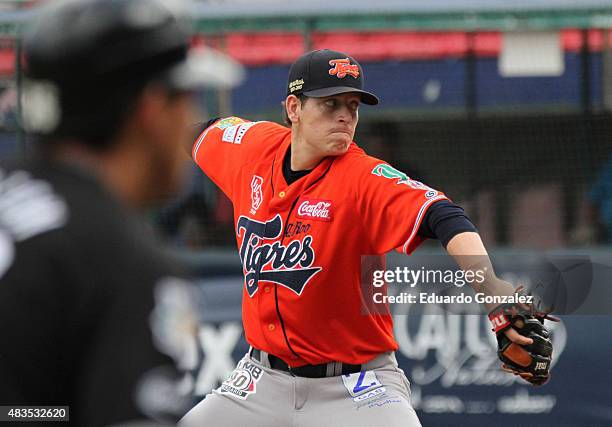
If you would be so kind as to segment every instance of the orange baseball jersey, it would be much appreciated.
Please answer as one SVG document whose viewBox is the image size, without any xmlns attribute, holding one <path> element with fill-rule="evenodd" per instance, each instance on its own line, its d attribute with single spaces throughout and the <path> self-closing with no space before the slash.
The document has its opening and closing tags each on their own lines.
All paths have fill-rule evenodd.
<svg viewBox="0 0 612 427">
<path fill-rule="evenodd" d="M 409 254 L 422 242 L 417 232 L 425 212 L 432 203 L 447 198 L 443 194 L 409 178 L 383 161 L 369 156 L 353 142 L 345 155 L 326 158 L 307 175 L 288 186 L 283 175 L 283 159 L 291 144 L 291 130 L 273 122 L 250 122 L 234 117 L 220 120 L 202 132 L 194 144 L 192 155 L 197 164 L 233 202 L 236 239 L 244 274 L 242 314 L 247 341 L 253 346 L 282 358 L 292 367 L 336 361 L 361 365 L 383 352 L 397 350 L 398 346 L 394 338 L 392 318 L 387 314 L 362 314 L 360 275 L 361 255 L 383 254 L 395 248 Z"/>
</svg>

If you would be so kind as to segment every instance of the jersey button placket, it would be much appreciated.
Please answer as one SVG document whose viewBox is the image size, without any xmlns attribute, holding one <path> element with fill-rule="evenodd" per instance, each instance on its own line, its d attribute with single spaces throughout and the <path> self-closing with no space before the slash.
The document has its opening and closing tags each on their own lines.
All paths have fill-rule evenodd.
<svg viewBox="0 0 612 427">
<path fill-rule="evenodd" d="M 268 326 L 268 330 L 271 332 L 275 330 L 276 328 L 274 324 L 270 323 Z"/>
</svg>

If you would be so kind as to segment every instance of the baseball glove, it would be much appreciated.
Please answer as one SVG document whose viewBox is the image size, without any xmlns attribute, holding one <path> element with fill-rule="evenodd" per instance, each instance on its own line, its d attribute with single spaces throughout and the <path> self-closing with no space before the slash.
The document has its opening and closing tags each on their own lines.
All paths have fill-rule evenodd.
<svg viewBox="0 0 612 427">
<path fill-rule="evenodd" d="M 535 311 L 532 306 L 527 306 L 522 305 L 503 305 L 496 308 L 488 315 L 493 326 L 493 330 L 496 334 L 498 345 L 498 356 L 502 363 L 502 369 L 520 377 L 533 385 L 543 385 L 550 379 L 550 367 L 552 359 L 553 348 L 548 331 L 544 325 L 544 320 L 560 321 L 547 313 Z M 522 336 L 533 339 L 533 343 L 528 345 L 520 345 L 511 341 L 504 332 L 509 328 L 513 328 Z"/>
</svg>

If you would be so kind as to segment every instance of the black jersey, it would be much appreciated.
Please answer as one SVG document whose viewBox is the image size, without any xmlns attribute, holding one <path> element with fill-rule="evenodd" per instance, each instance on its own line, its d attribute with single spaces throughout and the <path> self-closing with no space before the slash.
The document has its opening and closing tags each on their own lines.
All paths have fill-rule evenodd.
<svg viewBox="0 0 612 427">
<path fill-rule="evenodd" d="M 177 280 L 175 268 L 156 247 L 147 229 L 94 178 L 73 168 L 38 160 L 23 164 L 3 165 L 0 169 L 0 405 L 70 405 L 71 425 L 92 427 L 141 418 L 156 411 L 154 400 L 168 405 L 168 395 L 160 399 L 147 384 L 156 383 L 155 375 L 165 372 L 163 366 L 172 366 L 174 361 L 157 350 L 172 331 L 160 323 L 160 313 L 155 313 L 156 300 L 188 288 L 188 283 Z M 181 331 L 167 341 L 174 345 Z"/>
</svg>

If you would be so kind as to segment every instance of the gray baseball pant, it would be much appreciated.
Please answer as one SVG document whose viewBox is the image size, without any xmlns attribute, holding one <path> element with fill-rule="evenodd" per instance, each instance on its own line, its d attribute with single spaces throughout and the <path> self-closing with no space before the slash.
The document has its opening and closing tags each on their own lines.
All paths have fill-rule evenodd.
<svg viewBox="0 0 612 427">
<path fill-rule="evenodd" d="M 409 382 L 397 363 L 394 353 L 384 353 L 361 367 L 362 371 L 354 374 L 315 378 L 297 377 L 283 371 L 271 369 L 266 353 L 262 352 L 262 362 L 255 360 L 247 352 L 230 376 L 221 386 L 210 393 L 181 420 L 179 427 L 229 426 L 270 427 L 358 427 L 363 426 L 400 427 L 421 427 L 420 422 L 410 402 L 410 389 Z"/>
</svg>

